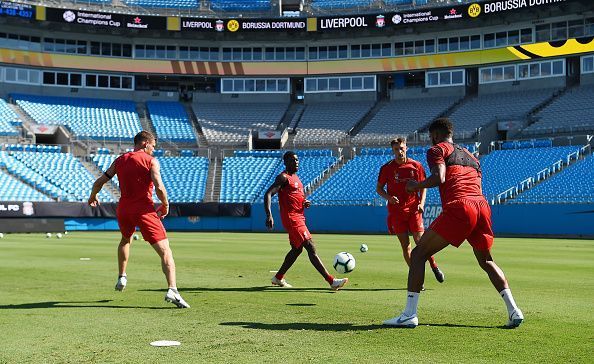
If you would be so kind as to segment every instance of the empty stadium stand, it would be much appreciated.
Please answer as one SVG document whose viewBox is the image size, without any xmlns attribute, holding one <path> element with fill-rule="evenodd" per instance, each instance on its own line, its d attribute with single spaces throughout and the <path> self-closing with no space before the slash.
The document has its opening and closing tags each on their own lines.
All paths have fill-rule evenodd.
<svg viewBox="0 0 594 364">
<path fill-rule="evenodd" d="M 523 133 L 527 135 L 536 134 L 571 132 L 582 132 L 594 130 L 594 105 L 591 100 L 594 100 L 594 85 L 574 87 L 572 88 L 554 100 L 542 110 L 535 115 L 538 121 L 524 129 Z"/>
<path fill-rule="evenodd" d="M 133 138 L 135 134 L 142 130 L 139 117 L 135 110 L 135 105 L 132 101 L 61 97 L 13 94 L 12 96 L 20 107 L 38 124 L 55 125 L 64 125 L 80 139 L 93 139 L 116 140 L 123 138 Z"/>
<path fill-rule="evenodd" d="M 0 135 L 7 136 L 14 136 L 18 135 L 18 131 L 16 130 L 15 125 L 20 125 L 21 123 L 20 119 L 13 109 L 11 109 L 4 99 L 0 99 Z"/>
<path fill-rule="evenodd" d="M 358 102 L 334 102 L 307 104 L 297 127 L 297 133 L 294 140 L 296 145 L 333 145 L 346 137 L 348 131 L 367 114 L 374 104 L 373 102 L 360 101 Z"/>
<path fill-rule="evenodd" d="M 149 101 L 146 104 L 154 128 L 159 139 L 165 139 L 172 142 L 185 143 L 189 143 L 196 142 L 196 138 L 194 132 L 191 122 L 183 106 L 177 102 L 169 102 Z"/>
<path fill-rule="evenodd" d="M 520 194 L 517 198 L 510 200 L 510 203 L 579 203 L 594 203 L 594 156 L 592 154 L 572 165 L 571 165 L 532 188 L 527 190 Z"/>
<path fill-rule="evenodd" d="M 456 108 L 450 117 L 455 126 L 456 135 L 454 139 L 467 139 L 473 137 L 477 129 L 482 126 L 486 125 L 495 120 L 505 121 L 507 119 L 524 120 L 530 111 L 553 96 L 557 89 L 539 89 L 536 90 L 482 94 L 470 98 L 466 100 Z"/>
<path fill-rule="evenodd" d="M 361 144 L 380 144 L 388 145 L 390 140 L 399 135 L 406 136 L 421 128 L 437 117 L 459 100 L 459 97 L 451 96 L 453 97 L 441 97 L 417 99 L 404 99 L 391 101 L 385 104 L 357 135 L 352 139 L 354 143 Z"/>
<path fill-rule="evenodd" d="M 197 119 L 209 144 L 234 145 L 247 145 L 248 137 L 250 130 L 275 130 L 282 119 L 288 107 L 288 104 L 282 103 L 194 103 L 193 109 Z"/>
<path fill-rule="evenodd" d="M 175 8 L 184 9 L 199 8 L 199 0 L 123 0 L 123 3 L 129 6 L 134 6 L 154 8 Z"/>
<path fill-rule="evenodd" d="M 71 154 L 54 151 L 2 151 L 3 162 L 8 172 L 17 177 L 31 186 L 55 199 L 63 201 L 87 201 L 95 177 L 84 167 L 82 163 Z M 101 201 L 112 202 L 114 198 L 107 192 L 102 190 L 99 196 Z"/>
<path fill-rule="evenodd" d="M 210 8 L 216 11 L 239 12 L 253 12 L 271 10 L 271 0 L 210 0 Z"/>
</svg>

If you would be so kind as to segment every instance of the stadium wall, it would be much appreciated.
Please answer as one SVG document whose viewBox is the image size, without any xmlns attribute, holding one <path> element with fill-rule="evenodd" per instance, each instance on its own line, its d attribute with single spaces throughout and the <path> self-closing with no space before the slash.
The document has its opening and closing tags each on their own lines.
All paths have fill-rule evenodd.
<svg viewBox="0 0 594 364">
<path fill-rule="evenodd" d="M 492 206 L 494 230 L 497 236 L 545 236 L 594 237 L 594 204 L 511 204 Z M 387 234 L 385 221 L 388 213 L 384 207 L 370 206 L 314 206 L 307 211 L 307 225 L 313 233 L 342 233 Z M 252 206 L 250 217 L 174 217 L 165 219 L 164 223 L 167 229 L 173 231 L 233 231 L 262 232 L 266 231 L 264 223 L 266 218 L 262 204 L 256 204 Z M 113 219 L 93 218 L 74 218 L 65 220 L 66 229 L 71 230 L 118 230 L 117 222 Z M 426 206 L 426 225 L 441 213 L 441 206 Z M 283 231 L 277 206 L 272 208 L 276 232 Z"/>
</svg>

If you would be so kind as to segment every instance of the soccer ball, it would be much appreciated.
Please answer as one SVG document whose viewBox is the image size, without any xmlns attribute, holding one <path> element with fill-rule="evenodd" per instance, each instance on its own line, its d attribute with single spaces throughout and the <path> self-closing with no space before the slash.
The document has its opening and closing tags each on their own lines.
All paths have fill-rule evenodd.
<svg viewBox="0 0 594 364">
<path fill-rule="evenodd" d="M 56 236 L 59 240 L 60 239 L 62 238 L 62 234 L 61 233 L 57 233 Z"/>
<path fill-rule="evenodd" d="M 51 238 L 52 234 L 48 232 L 47 234 L 46 232 L 46 238 Z"/>
<path fill-rule="evenodd" d="M 134 240 L 139 240 L 139 238 L 138 234 L 134 234 L 133 237 Z"/>
<path fill-rule="evenodd" d="M 340 273 L 348 273 L 354 270 L 355 266 L 355 259 L 350 253 L 346 252 L 339 252 L 334 258 L 333 266 L 336 271 Z"/>
<path fill-rule="evenodd" d="M 2 233 L 0 233 L 0 239 L 3 239 L 4 238 L 4 234 Z"/>
<path fill-rule="evenodd" d="M 360 245 L 360 250 L 363 254 L 364 253 L 368 251 L 368 247 L 367 245 L 363 243 L 363 244 Z"/>
</svg>

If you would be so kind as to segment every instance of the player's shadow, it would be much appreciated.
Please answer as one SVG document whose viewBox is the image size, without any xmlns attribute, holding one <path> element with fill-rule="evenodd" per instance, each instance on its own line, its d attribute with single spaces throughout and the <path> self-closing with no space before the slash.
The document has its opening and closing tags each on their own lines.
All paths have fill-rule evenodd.
<svg viewBox="0 0 594 364">
<path fill-rule="evenodd" d="M 302 331 L 300 330 L 313 331 L 365 331 L 388 328 L 388 327 L 380 324 L 370 325 L 356 325 L 345 323 L 330 323 L 326 324 L 320 323 L 270 323 L 248 322 L 223 322 L 219 325 L 226 326 L 239 326 L 244 328 L 261 330 L 284 331 L 295 330 Z"/>
<path fill-rule="evenodd" d="M 336 293 L 328 288 L 314 287 L 301 287 L 285 288 L 269 286 L 257 286 L 253 287 L 204 287 L 182 288 L 177 288 L 181 292 L 256 292 L 311 292 L 332 293 Z M 339 291 L 360 292 L 392 291 L 403 291 L 407 288 L 358 288 L 351 287 L 347 288 L 343 288 Z M 138 291 L 151 292 L 165 292 L 167 289 L 147 289 Z"/>
<path fill-rule="evenodd" d="M 36 309 L 59 308 L 104 308 L 127 309 L 153 309 L 157 310 L 162 309 L 174 309 L 174 307 L 149 307 L 137 306 L 115 305 L 114 304 L 106 305 L 104 303 L 112 302 L 112 300 L 99 300 L 97 301 L 49 301 L 32 303 L 28 303 L 5 305 L 0 305 L 0 310 L 7 309 Z"/>
<path fill-rule="evenodd" d="M 322 331 L 367 331 L 379 329 L 401 330 L 405 330 L 408 328 L 388 326 L 379 324 L 363 325 L 355 325 L 347 323 L 333 323 L 329 324 L 313 323 L 270 323 L 248 322 L 223 322 L 219 325 L 226 326 L 239 326 L 244 328 L 262 330 L 282 331 L 297 330 Z M 501 326 L 487 326 L 475 325 L 453 324 L 446 323 L 444 324 L 425 323 L 421 322 L 418 326 L 428 326 L 460 328 L 485 329 L 507 329 L 507 327 Z"/>
</svg>

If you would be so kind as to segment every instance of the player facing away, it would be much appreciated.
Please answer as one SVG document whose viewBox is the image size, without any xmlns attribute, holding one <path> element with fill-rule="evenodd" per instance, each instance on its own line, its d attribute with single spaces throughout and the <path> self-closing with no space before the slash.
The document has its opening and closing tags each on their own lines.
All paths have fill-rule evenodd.
<svg viewBox="0 0 594 364">
<path fill-rule="evenodd" d="M 418 326 L 417 308 L 421 287 L 424 281 L 425 263 L 430 257 L 449 245 L 459 247 L 465 239 L 469 242 L 480 267 L 486 272 L 491 282 L 503 299 L 508 311 L 508 321 L 506 326 L 512 328 L 518 327 L 522 323 L 524 316 L 516 304 L 503 271 L 496 265 L 491 254 L 494 236 L 492 230 L 490 206 L 482 193 L 481 182 L 482 175 L 479 161 L 467 150 L 453 143 L 453 124 L 446 118 L 438 118 L 428 127 L 433 146 L 427 151 L 427 159 L 432 175 L 421 182 L 409 181 L 406 187 L 408 191 L 415 192 L 425 188 L 439 187 L 443 211 L 423 235 L 411 255 L 411 264 L 409 271 L 406 307 L 400 316 L 384 321 L 384 325 L 407 327 L 414 327 Z"/>
<path fill-rule="evenodd" d="M 144 239 L 154 248 L 161 260 L 162 269 L 168 284 L 168 290 L 164 299 L 180 308 L 187 308 L 191 306 L 186 303 L 177 290 L 175 264 L 165 229 L 161 221 L 169 213 L 169 206 L 167 192 L 161 178 L 159 162 L 152 156 L 156 145 L 156 139 L 152 134 L 146 131 L 141 131 L 134 138 L 134 151 L 123 154 L 116 159 L 102 176 L 97 179 L 93 185 L 88 204 L 93 207 L 99 204 L 97 195 L 105 184 L 117 174 L 119 181 L 121 196 L 117 209 L 117 215 L 118 223 L 122 237 L 118 249 L 118 260 L 119 274 L 115 289 L 121 291 L 125 289 L 127 282 L 126 270 L 133 233 L 138 225 Z M 153 187 L 155 187 L 157 196 L 162 203 L 156 210 L 152 198 Z"/>
<path fill-rule="evenodd" d="M 302 252 L 304 247 L 307 251 L 310 262 L 329 284 L 332 290 L 338 290 L 348 282 L 348 278 L 336 279 L 328 272 L 317 254 L 315 245 L 305 223 L 304 209 L 310 207 L 311 203 L 305 198 L 303 186 L 297 174 L 299 163 L 298 155 L 291 151 L 287 151 L 283 156 L 285 170 L 277 176 L 274 182 L 267 190 L 264 197 L 264 204 L 266 215 L 266 225 L 269 230 L 273 229 L 274 223 L 271 211 L 271 197 L 278 193 L 281 219 L 283 226 L 288 232 L 291 249 L 287 254 L 281 267 L 271 281 L 273 285 L 289 288 L 293 287 L 285 280 L 284 276 Z"/>
<path fill-rule="evenodd" d="M 391 141 L 391 148 L 395 157 L 380 168 L 376 190 L 378 194 L 388 202 L 387 206 L 388 210 L 387 225 L 390 234 L 396 235 L 401 245 L 405 262 L 410 266 L 411 247 L 409 237 L 409 231 L 412 235 L 416 245 L 419 241 L 424 230 L 422 213 L 424 209 L 426 194 L 426 189 L 421 189 L 412 193 L 406 192 L 406 183 L 410 180 L 419 182 L 425 179 L 425 170 L 419 162 L 407 157 L 407 146 L 405 138 L 396 138 Z M 428 260 L 438 282 L 443 283 L 446 277 L 437 265 L 432 255 Z"/>
</svg>

